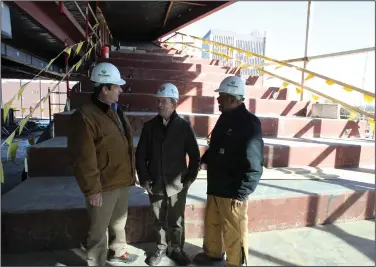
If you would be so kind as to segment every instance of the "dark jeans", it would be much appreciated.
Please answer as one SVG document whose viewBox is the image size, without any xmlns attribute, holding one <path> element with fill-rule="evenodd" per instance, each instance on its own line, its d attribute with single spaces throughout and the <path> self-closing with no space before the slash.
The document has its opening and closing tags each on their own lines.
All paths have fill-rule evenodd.
<svg viewBox="0 0 376 267">
<path fill-rule="evenodd" d="M 149 195 L 155 221 L 155 227 L 157 243 L 159 249 L 166 250 L 168 247 L 168 242 L 171 241 L 171 249 L 173 250 L 178 247 L 183 248 L 185 240 L 184 214 L 185 210 L 186 201 L 187 193 L 188 189 L 183 189 L 182 191 L 176 194 L 169 197 L 166 195 Z"/>
</svg>

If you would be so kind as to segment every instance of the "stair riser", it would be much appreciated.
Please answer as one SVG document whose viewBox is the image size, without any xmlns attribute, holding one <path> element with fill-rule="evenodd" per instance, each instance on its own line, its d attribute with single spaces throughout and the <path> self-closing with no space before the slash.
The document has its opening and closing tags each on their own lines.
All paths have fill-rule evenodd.
<svg viewBox="0 0 376 267">
<path fill-rule="evenodd" d="M 189 56 L 180 57 L 168 55 L 163 56 L 163 55 L 142 54 L 136 53 L 111 53 L 109 59 L 112 60 L 120 60 L 124 59 L 128 60 L 132 59 L 133 60 L 145 60 L 163 62 L 187 63 L 201 64 L 208 65 L 216 66 L 220 66 L 222 65 L 219 60 L 212 60 L 189 57 Z M 106 60 L 108 59 L 100 59 L 99 62 L 101 62 Z"/>
<path fill-rule="evenodd" d="M 250 232 L 257 232 L 301 227 L 319 224 L 374 218 L 374 202 L 375 194 L 374 190 L 348 193 L 340 193 L 333 195 L 319 195 L 261 199 L 249 201 L 248 216 L 248 226 Z M 2 249 L 3 253 L 16 252 L 25 252 L 47 250 L 60 250 L 78 247 L 86 240 L 88 228 L 88 219 L 87 212 L 83 207 L 79 209 L 13 213 L 2 213 Z M 129 206 L 126 230 L 128 243 L 149 242 L 155 241 L 154 224 L 150 206 Z M 185 232 L 186 238 L 202 238 L 204 233 L 204 224 L 205 204 L 186 205 L 185 216 Z"/>
<path fill-rule="evenodd" d="M 196 96 L 205 96 L 218 97 L 218 93 L 215 92 L 219 85 L 219 83 L 198 82 L 194 82 L 174 81 L 174 83 L 177 87 L 181 96 L 185 95 Z M 155 94 L 157 90 L 160 85 L 166 82 L 166 80 L 147 80 L 129 79 L 125 78 L 126 82 L 126 85 L 122 86 L 124 92 L 127 93 L 152 94 Z M 246 98 L 263 99 L 270 99 L 274 98 L 280 100 L 287 100 L 287 89 L 284 89 L 279 92 L 278 91 L 279 88 L 273 87 L 252 86 L 248 86 L 246 93 Z M 80 83 L 82 84 L 81 91 L 84 92 L 92 92 L 93 88 L 90 81 L 85 80 Z"/>
<path fill-rule="evenodd" d="M 165 48 L 156 48 L 154 49 L 137 49 L 136 48 L 135 53 L 146 54 L 153 54 L 155 53 L 167 55 L 180 55 L 183 53 L 180 51 L 175 49 Z M 119 53 L 119 54 L 123 54 L 122 51 L 111 51 L 111 55 Z"/>
<path fill-rule="evenodd" d="M 124 67 L 119 67 L 120 72 L 122 77 L 126 78 L 143 79 L 164 80 L 167 82 L 181 81 L 190 82 L 194 81 L 195 82 L 206 82 L 219 83 L 226 77 L 235 75 L 231 73 L 226 74 L 214 73 L 205 73 L 193 71 L 184 72 L 177 70 L 171 70 L 149 69 L 132 68 Z"/>
<path fill-rule="evenodd" d="M 258 115 L 281 116 L 291 116 L 299 114 L 310 114 L 312 105 L 311 103 L 294 101 L 280 100 L 250 99 L 245 100 L 245 104 L 248 110 Z M 186 96 L 180 96 L 177 109 L 178 112 L 189 113 L 198 113 L 207 114 L 220 113 L 216 97 Z M 154 95 L 147 95 L 127 93 L 128 94 L 122 94 L 119 99 L 119 103 L 125 105 L 129 105 L 127 111 L 133 111 L 156 112 L 156 100 Z M 71 109 L 79 108 L 83 105 L 91 102 L 91 97 L 90 93 L 73 93 L 71 96 Z"/>
<path fill-rule="evenodd" d="M 375 152 L 374 147 L 370 146 L 353 146 L 349 145 L 313 146 L 291 146 L 268 144 L 266 143 L 264 149 L 264 166 L 268 168 L 277 167 L 304 167 L 308 166 L 324 168 L 354 168 L 359 167 L 359 163 L 366 165 L 370 165 L 374 164 Z M 29 167 L 28 174 L 31 177 L 68 176 L 73 175 L 71 168 L 70 170 L 69 155 L 66 148 L 57 148 L 31 148 L 29 153 L 28 162 Z M 200 146 L 201 156 L 206 150 L 208 146 Z M 47 166 L 45 163 L 46 158 L 54 158 Z"/>
<path fill-rule="evenodd" d="M 289 118 L 281 117 L 277 118 L 267 117 L 260 117 L 264 137 L 295 137 L 308 138 L 312 137 L 333 138 L 364 137 L 366 126 L 366 122 L 364 121 L 357 122 L 353 121 L 339 120 L 325 120 L 315 119 Z M 212 130 L 217 122 L 218 116 L 206 116 L 182 115 L 182 117 L 190 121 L 197 137 L 206 137 Z M 70 129 L 69 124 L 69 115 L 61 114 L 55 114 L 54 118 L 55 136 L 66 136 Z M 134 136 L 140 136 L 144 123 L 145 122 L 151 119 L 156 115 L 132 115 L 128 114 L 127 117 L 131 124 Z"/>
<path fill-rule="evenodd" d="M 204 64 L 171 62 L 159 62 L 155 61 L 137 60 L 117 59 L 112 58 L 112 59 L 101 60 L 104 62 L 109 62 L 113 64 L 119 68 L 125 67 L 129 68 L 152 69 L 165 70 L 188 71 L 193 71 L 199 73 L 212 73 L 225 74 L 230 72 L 233 69 L 229 67 L 206 65 Z M 232 74 L 237 74 L 236 72 Z M 240 73 L 240 71 L 237 72 Z"/>
</svg>

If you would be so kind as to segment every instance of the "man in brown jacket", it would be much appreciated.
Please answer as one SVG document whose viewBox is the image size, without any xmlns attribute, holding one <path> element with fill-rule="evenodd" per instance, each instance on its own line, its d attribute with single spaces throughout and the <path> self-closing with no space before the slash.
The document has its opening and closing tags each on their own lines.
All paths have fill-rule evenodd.
<svg viewBox="0 0 376 267">
<path fill-rule="evenodd" d="M 122 90 L 120 85 L 124 85 L 125 81 L 121 79 L 119 70 L 113 65 L 109 63 L 99 63 L 92 71 L 91 80 L 94 84 L 94 92 L 91 103 L 74 112 L 71 118 L 71 133 L 68 138 L 68 147 L 70 151 L 74 173 L 79 186 L 85 197 L 90 220 L 90 224 L 86 248 L 88 266 L 105 266 L 106 260 L 127 263 L 134 262 L 138 256 L 127 253 L 125 227 L 127 216 L 129 187 L 135 184 L 135 159 L 130 125 L 123 112 L 117 105 L 118 98 Z M 109 252 L 107 248 L 107 229 L 109 229 L 110 239 Z"/>
</svg>

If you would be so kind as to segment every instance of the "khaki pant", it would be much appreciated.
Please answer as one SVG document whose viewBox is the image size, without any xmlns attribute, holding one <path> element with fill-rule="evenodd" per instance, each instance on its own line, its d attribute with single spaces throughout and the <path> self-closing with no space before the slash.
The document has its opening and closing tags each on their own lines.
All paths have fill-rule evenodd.
<svg viewBox="0 0 376 267">
<path fill-rule="evenodd" d="M 207 204 L 205 218 L 204 247 L 204 251 L 207 256 L 215 258 L 221 258 L 226 251 L 226 266 L 240 266 L 244 263 L 248 263 L 248 217 L 247 213 L 248 209 L 248 201 L 245 201 L 241 207 L 232 209 L 231 206 L 231 199 L 212 196 L 208 194 L 207 199 Z"/>
<path fill-rule="evenodd" d="M 167 194 L 163 195 L 149 195 L 155 221 L 155 228 L 157 243 L 158 248 L 162 250 L 166 250 L 168 246 L 169 240 L 171 243 L 171 248 L 172 250 L 178 247 L 183 248 L 185 241 L 185 235 L 184 216 L 186 201 L 187 193 L 188 189 L 184 189 L 176 194 L 169 197 L 168 198 Z"/>
<path fill-rule="evenodd" d="M 90 219 L 90 223 L 86 249 L 87 253 L 87 261 L 89 266 L 104 266 L 107 258 L 107 246 L 108 240 L 110 240 L 109 249 L 117 256 L 123 255 L 126 251 L 127 242 L 126 241 L 125 228 L 128 211 L 128 203 L 129 187 L 122 188 L 106 192 L 102 192 L 102 207 L 93 207 L 87 201 L 87 207 Z M 107 235 L 107 228 L 109 231 L 109 238 Z"/>
</svg>

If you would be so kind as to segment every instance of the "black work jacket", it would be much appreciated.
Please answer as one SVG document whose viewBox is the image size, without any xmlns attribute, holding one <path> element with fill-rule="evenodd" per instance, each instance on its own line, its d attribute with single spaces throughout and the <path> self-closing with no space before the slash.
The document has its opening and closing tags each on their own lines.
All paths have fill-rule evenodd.
<svg viewBox="0 0 376 267">
<path fill-rule="evenodd" d="M 193 182 L 197 178 L 200 160 L 200 154 L 198 145 L 195 134 L 189 122 L 182 118 L 174 111 L 166 127 L 164 124 L 162 117 L 158 115 L 144 124 L 136 152 L 136 168 L 140 184 L 142 184 L 146 181 L 151 181 L 152 192 L 159 195 L 167 193 L 168 197 L 181 191 L 183 187 L 183 183 L 188 180 Z M 189 158 L 189 167 L 187 164 L 187 153 Z"/>
<path fill-rule="evenodd" d="M 254 192 L 263 173 L 264 143 L 262 137 L 262 133 L 260 120 L 253 114 L 248 111 L 243 104 L 233 110 L 221 114 L 212 132 L 209 147 L 203 156 L 201 161 L 207 165 L 207 178 L 208 182 L 207 189 L 207 194 L 227 198 L 242 200 L 247 199 L 249 194 Z"/>
</svg>

